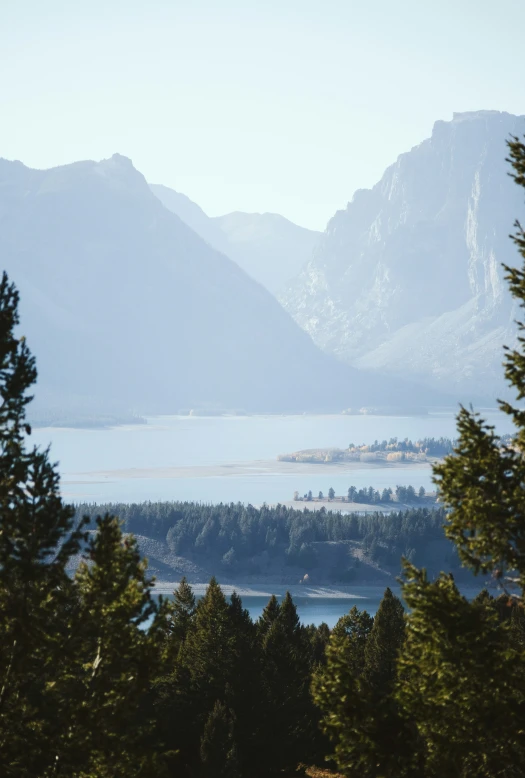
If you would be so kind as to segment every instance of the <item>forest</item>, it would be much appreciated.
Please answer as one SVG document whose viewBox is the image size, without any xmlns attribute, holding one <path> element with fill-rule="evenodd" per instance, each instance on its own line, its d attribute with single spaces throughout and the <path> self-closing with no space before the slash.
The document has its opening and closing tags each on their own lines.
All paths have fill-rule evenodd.
<svg viewBox="0 0 525 778">
<path fill-rule="evenodd" d="M 330 568 L 327 573 L 335 581 L 352 581 L 358 576 L 359 559 L 351 554 L 354 544 L 365 552 L 366 558 L 382 566 L 393 567 L 396 574 L 400 572 L 402 557 L 438 573 L 444 565 L 460 574 L 459 559 L 453 545 L 446 539 L 443 527 L 446 510 L 421 507 L 384 514 L 378 513 L 367 515 L 326 511 L 323 507 L 315 512 L 294 509 L 283 505 L 256 507 L 239 503 L 212 505 L 188 502 L 164 502 L 156 503 L 91 505 L 83 504 L 76 506 L 76 517 L 90 516 L 93 528 L 96 516 L 107 512 L 120 517 L 124 531 L 165 541 L 175 554 L 210 564 L 216 574 L 243 574 L 261 571 L 264 560 L 299 567 L 305 572 L 310 572 L 320 564 L 322 544 L 329 544 L 332 554 L 328 557 Z"/>
</svg>

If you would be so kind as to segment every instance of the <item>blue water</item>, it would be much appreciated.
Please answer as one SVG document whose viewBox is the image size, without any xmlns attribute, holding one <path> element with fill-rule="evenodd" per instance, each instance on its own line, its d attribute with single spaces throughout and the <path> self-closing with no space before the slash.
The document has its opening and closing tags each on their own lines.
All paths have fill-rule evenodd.
<svg viewBox="0 0 525 778">
<path fill-rule="evenodd" d="M 318 625 L 324 622 L 332 629 L 340 617 L 347 613 L 354 606 L 374 616 L 378 608 L 386 587 L 372 586 L 364 586 L 355 588 L 355 592 L 347 597 L 340 596 L 336 597 L 308 597 L 292 592 L 292 596 L 300 619 L 303 624 L 313 624 Z M 259 618 L 268 602 L 269 598 L 268 587 L 264 586 L 264 594 L 241 595 L 243 605 L 249 612 L 253 621 Z M 275 593 L 278 600 L 282 600 L 287 588 L 283 586 L 270 586 L 271 592 Z M 395 585 L 390 587 L 396 595 L 400 596 L 399 586 Z M 201 599 L 201 593 L 196 599 Z"/>
<path fill-rule="evenodd" d="M 308 597 L 302 596 L 295 590 L 291 592 L 300 619 L 303 624 L 313 624 L 317 626 L 324 622 L 332 629 L 340 617 L 346 614 L 354 605 L 360 610 L 366 610 L 371 616 L 375 615 L 383 597 L 386 586 L 356 586 L 347 597 L 342 596 L 334 597 Z M 257 620 L 260 616 L 269 599 L 268 587 L 264 586 L 265 594 L 253 594 L 241 596 L 243 607 L 249 611 L 252 620 Z M 463 595 L 469 599 L 473 599 L 484 586 L 481 580 L 479 587 L 467 586 L 460 587 Z M 285 586 L 274 585 L 269 588 L 275 594 L 278 600 L 282 600 L 286 590 Z M 398 584 L 391 584 L 390 588 L 395 595 L 402 599 L 401 590 Z M 198 600 L 203 595 L 197 595 Z M 495 596 L 498 592 L 492 592 Z"/>
<path fill-rule="evenodd" d="M 331 485 L 337 493 L 345 493 L 349 486 L 394 487 L 398 484 L 431 487 L 431 468 L 388 468 L 376 466 L 355 470 L 338 466 L 312 465 L 306 474 L 293 466 L 284 475 L 277 466 L 277 455 L 301 449 L 327 447 L 346 447 L 350 443 L 367 443 L 388 438 L 454 437 L 456 433 L 454 413 L 436 413 L 422 416 L 403 417 L 383 416 L 277 416 L 227 417 L 159 417 L 149 419 L 147 425 L 124 426 L 105 430 L 62 429 L 35 429 L 31 439 L 43 446 L 51 445 L 51 457 L 59 463 L 64 496 L 71 501 L 95 501 L 194 500 L 206 502 L 239 501 L 257 504 L 291 500 L 296 489 L 302 494 L 310 490 L 327 492 Z M 508 418 L 492 411 L 485 416 L 503 433 L 513 431 Z M 189 468 L 177 477 L 160 477 L 159 468 Z M 229 467 L 243 466 L 242 474 L 231 474 Z M 202 467 L 215 467 L 214 474 L 202 474 Z M 269 464 L 259 473 L 261 460 Z"/>
<path fill-rule="evenodd" d="M 361 610 L 365 610 L 371 615 L 375 614 L 384 593 L 384 588 L 368 587 L 368 591 L 360 597 L 346 599 L 342 598 L 329 598 L 293 597 L 302 624 L 313 624 L 318 625 L 324 622 L 332 629 L 340 617 L 348 612 L 354 605 Z M 258 619 L 268 601 L 267 597 L 246 596 L 242 598 L 244 607 L 249 611 L 253 620 Z M 278 595 L 278 600 L 283 597 Z"/>
</svg>

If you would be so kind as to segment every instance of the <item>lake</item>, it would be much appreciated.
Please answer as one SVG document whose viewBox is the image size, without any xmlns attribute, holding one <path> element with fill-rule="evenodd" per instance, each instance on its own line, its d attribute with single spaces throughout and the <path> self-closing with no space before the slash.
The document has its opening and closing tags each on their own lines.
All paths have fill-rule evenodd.
<svg viewBox="0 0 525 778">
<path fill-rule="evenodd" d="M 276 462 L 279 454 L 307 448 L 340 447 L 390 438 L 455 437 L 454 413 L 436 413 L 418 417 L 341 416 L 165 417 L 150 418 L 147 425 L 124 426 L 103 430 L 44 428 L 33 431 L 32 440 L 43 447 L 51 444 L 51 458 L 59 463 L 64 498 L 74 502 L 138 501 L 155 500 L 193 500 L 205 502 L 236 501 L 256 504 L 291 500 L 294 491 L 327 491 L 331 485 L 339 493 L 345 493 L 350 485 L 384 487 L 398 484 L 431 487 L 431 469 L 421 466 L 401 468 L 368 465 L 352 470 L 348 466 L 314 465 L 303 466 Z M 356 587 L 349 592 L 334 592 L 327 588 L 307 597 L 304 588 L 294 586 L 292 592 L 302 622 L 318 624 L 325 621 L 331 628 L 354 604 L 374 615 L 384 592 L 384 587 Z M 237 588 L 253 619 L 258 619 L 272 592 L 282 598 L 286 587 L 275 585 L 255 586 Z M 513 431 L 509 419 L 491 411 L 485 415 L 503 433 Z M 165 591 L 172 592 L 171 584 Z"/>
<path fill-rule="evenodd" d="M 354 606 L 361 610 L 366 610 L 371 616 L 375 615 L 385 591 L 386 586 L 359 586 L 353 587 L 351 592 L 340 592 L 326 588 L 320 588 L 306 596 L 302 595 L 297 586 L 289 587 L 278 585 L 256 587 L 252 586 L 246 588 L 241 584 L 237 587 L 222 587 L 228 596 L 234 588 L 241 596 L 243 605 L 249 612 L 252 619 L 257 621 L 273 592 L 280 602 L 288 588 L 291 592 L 300 619 L 303 624 L 313 624 L 317 626 L 323 622 L 332 629 L 340 617 L 345 614 Z M 461 587 L 462 593 L 469 599 L 474 598 L 483 586 L 481 581 L 479 588 L 468 586 Z M 396 596 L 401 597 L 401 591 L 400 586 L 396 583 L 389 586 Z M 198 599 L 204 594 L 204 587 L 200 585 L 193 587 Z"/>
<path fill-rule="evenodd" d="M 454 437 L 456 433 L 455 416 L 451 411 L 418 416 L 282 416 L 204 417 L 173 416 L 149 418 L 147 425 L 131 425 L 102 430 L 43 428 L 34 430 L 31 439 L 43 447 L 51 443 L 51 458 L 59 464 L 64 498 L 76 502 L 192 500 L 207 502 L 236 501 L 257 504 L 291 500 L 294 492 L 327 492 L 331 485 L 338 494 L 345 493 L 350 485 L 381 488 L 400 484 L 431 489 L 431 471 L 429 467 L 413 466 L 400 468 L 372 465 L 353 470 L 351 466 L 301 465 L 277 462 L 277 455 L 307 448 L 339 447 L 391 438 Z M 487 411 L 485 417 L 503 433 L 512 431 L 511 420 L 496 411 Z"/>
<path fill-rule="evenodd" d="M 371 586 L 355 587 L 355 591 L 346 595 L 341 593 L 337 596 L 330 596 L 330 589 L 324 589 L 325 596 L 320 596 L 322 589 L 318 589 L 318 594 L 314 596 L 302 596 L 297 591 L 297 587 L 292 587 L 291 593 L 300 619 L 303 624 L 313 624 L 318 625 L 324 622 L 332 629 L 340 617 L 345 614 L 355 605 L 361 610 L 365 610 L 371 615 L 375 615 L 383 596 L 385 587 Z M 266 587 L 252 587 L 245 589 L 241 584 L 237 589 L 242 599 L 243 607 L 249 611 L 252 620 L 257 620 L 262 613 L 272 593 L 281 601 L 288 587 L 277 585 L 272 585 L 271 590 Z M 198 600 L 203 596 L 203 587 L 195 587 Z M 397 585 L 390 588 L 396 595 L 400 597 L 400 590 Z M 225 593 L 229 594 L 232 587 L 224 587 Z"/>
</svg>

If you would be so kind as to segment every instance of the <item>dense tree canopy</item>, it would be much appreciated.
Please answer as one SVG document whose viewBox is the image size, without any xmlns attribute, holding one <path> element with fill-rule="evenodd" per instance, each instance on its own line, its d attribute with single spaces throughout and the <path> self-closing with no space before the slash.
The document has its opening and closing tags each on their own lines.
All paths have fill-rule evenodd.
<svg viewBox="0 0 525 778">
<path fill-rule="evenodd" d="M 1 776 L 72 776 L 95 777 L 144 774 L 154 767 L 156 756 L 144 745 L 149 723 L 136 717 L 141 699 L 158 664 L 161 617 L 151 596 L 151 585 L 133 539 L 123 537 L 119 523 L 109 515 L 98 519 L 96 531 L 85 533 L 81 519 L 75 526 L 73 510 L 61 502 L 57 469 L 49 462 L 48 453 L 27 446 L 30 429 L 24 418 L 30 390 L 36 379 L 36 367 L 24 339 L 15 335 L 18 322 L 18 294 L 4 273 L 0 286 L 0 772 Z M 79 557 L 82 561 L 73 578 L 66 572 Z M 141 628 L 147 619 L 154 619 L 149 631 Z"/>
</svg>

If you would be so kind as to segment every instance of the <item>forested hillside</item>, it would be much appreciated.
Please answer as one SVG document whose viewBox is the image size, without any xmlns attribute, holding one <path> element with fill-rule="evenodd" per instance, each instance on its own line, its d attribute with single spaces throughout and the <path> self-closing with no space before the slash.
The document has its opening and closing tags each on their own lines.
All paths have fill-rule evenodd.
<svg viewBox="0 0 525 778">
<path fill-rule="evenodd" d="M 195 563 L 193 579 L 201 581 L 214 574 L 222 581 L 276 579 L 293 582 L 307 574 L 313 583 L 357 583 L 392 579 L 400 573 L 402 556 L 438 574 L 443 568 L 459 572 L 459 561 L 452 544 L 446 540 L 443 528 L 445 513 L 443 508 L 436 510 L 423 507 L 383 514 L 367 515 L 320 511 L 304 511 L 283 506 L 256 508 L 239 503 L 212 505 L 193 503 L 145 503 L 139 504 L 77 505 L 76 516 L 95 516 L 107 512 L 120 516 L 124 531 L 137 535 L 152 568 L 162 580 L 172 580 L 172 575 L 183 572 L 192 577 L 184 560 Z M 147 538 L 157 541 L 157 545 L 148 543 Z"/>
</svg>

